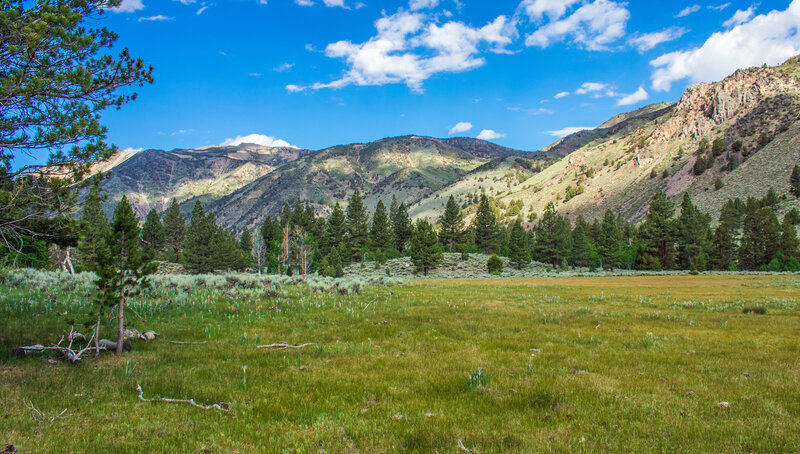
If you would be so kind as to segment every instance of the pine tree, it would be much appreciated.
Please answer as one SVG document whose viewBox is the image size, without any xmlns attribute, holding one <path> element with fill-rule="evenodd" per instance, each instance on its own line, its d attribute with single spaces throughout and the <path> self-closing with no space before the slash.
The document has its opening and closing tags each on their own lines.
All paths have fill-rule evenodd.
<svg viewBox="0 0 800 454">
<path fill-rule="evenodd" d="M 779 203 L 779 197 L 777 193 L 774 188 L 770 187 L 766 195 L 762 200 L 762 206 L 773 208 Z"/>
<path fill-rule="evenodd" d="M 521 222 L 518 218 L 513 225 L 510 236 L 509 247 L 509 258 L 511 263 L 519 270 L 530 262 L 530 256 L 527 238 L 528 238 L 527 233 L 523 227 Z"/>
<path fill-rule="evenodd" d="M 362 250 L 368 245 L 369 225 L 368 215 L 360 193 L 357 188 L 349 200 L 346 212 L 347 222 L 348 239 L 350 251 L 350 255 L 353 261 L 358 262 L 362 262 Z"/>
<path fill-rule="evenodd" d="M 164 249 L 166 238 L 166 234 L 162 223 L 155 209 L 151 209 L 147 216 L 141 231 L 141 241 L 144 250 L 154 256 L 159 253 Z"/>
<path fill-rule="evenodd" d="M 425 219 L 419 219 L 416 224 L 410 241 L 409 250 L 412 262 L 415 266 L 417 272 L 422 271 L 426 277 L 430 269 L 436 267 L 441 261 L 443 257 L 442 251 L 438 237 L 431 224 Z"/>
<path fill-rule="evenodd" d="M 400 252 L 404 252 L 413 233 L 414 227 L 409 217 L 404 203 L 400 203 L 396 211 L 391 218 L 392 230 L 394 234 L 394 247 Z"/>
<path fill-rule="evenodd" d="M 78 255 L 80 263 L 80 268 L 87 271 L 97 271 L 100 254 L 104 253 L 103 244 L 109 229 L 109 223 L 102 209 L 102 203 L 106 197 L 101 194 L 102 190 L 99 185 L 93 185 L 85 200 L 82 213 L 79 222 L 79 226 L 80 236 L 78 244 Z"/>
<path fill-rule="evenodd" d="M 461 209 L 456 202 L 452 194 L 448 200 L 444 213 L 439 221 L 440 225 L 439 236 L 440 240 L 446 249 L 450 252 L 455 252 L 463 241 L 464 221 L 463 214 Z"/>
<path fill-rule="evenodd" d="M 617 219 L 611 210 L 606 210 L 598 237 L 597 246 L 597 251 L 601 259 L 603 268 L 609 269 L 613 272 L 615 267 L 619 265 L 619 256 L 622 249 L 622 234 L 618 225 Z"/>
<path fill-rule="evenodd" d="M 245 229 L 242 234 L 239 240 L 239 246 L 242 252 L 243 262 L 245 268 L 249 267 L 253 264 L 254 260 L 254 253 L 253 255 L 254 244 L 253 235 L 249 229 Z"/>
<path fill-rule="evenodd" d="M 579 216 L 576 220 L 572 233 L 572 250 L 570 256 L 570 260 L 575 266 L 582 267 L 586 267 L 590 266 L 592 253 L 590 240 L 587 234 L 589 227 L 583 217 Z"/>
<path fill-rule="evenodd" d="M 164 212 L 163 219 L 163 223 L 165 235 L 165 242 L 167 250 L 167 261 L 178 263 L 180 260 L 186 233 L 186 217 L 181 211 L 179 204 L 173 199 L 168 209 Z"/>
<path fill-rule="evenodd" d="M 498 236 L 499 230 L 495 214 L 486 195 L 481 194 L 475 218 L 473 220 L 472 224 L 475 234 L 475 243 L 479 250 L 482 250 L 485 254 L 489 254 L 499 252 L 498 241 Z"/>
<path fill-rule="evenodd" d="M 703 213 L 691 202 L 691 199 L 687 191 L 684 195 L 681 207 L 681 213 L 677 220 L 677 239 L 678 253 L 680 266 L 684 269 L 690 269 L 701 270 L 697 262 L 699 257 L 704 257 L 709 246 L 710 226 L 710 220 L 707 215 Z"/>
<path fill-rule="evenodd" d="M 347 238 L 347 227 L 345 213 L 338 201 L 335 205 L 331 214 L 328 218 L 326 226 L 325 241 L 327 249 L 326 254 L 329 250 L 338 248 L 340 245 L 345 243 Z"/>
<path fill-rule="evenodd" d="M 785 217 L 781 225 L 781 233 L 779 247 L 780 252 L 787 258 L 792 258 L 800 259 L 800 240 L 798 240 L 796 228 L 788 217 Z"/>
<path fill-rule="evenodd" d="M 379 200 L 374 213 L 370 233 L 370 241 L 372 250 L 376 253 L 376 256 L 385 254 L 389 249 L 393 247 L 393 239 L 391 235 L 391 229 L 389 220 L 384 203 Z"/>
<path fill-rule="evenodd" d="M 800 198 L 800 165 L 795 165 L 791 174 L 790 181 L 790 190 L 792 194 L 796 197 Z"/>
<path fill-rule="evenodd" d="M 639 229 L 638 236 L 642 246 L 638 264 L 644 269 L 657 270 L 673 269 L 675 256 L 674 225 L 673 219 L 675 208 L 674 203 L 668 199 L 664 192 L 658 190 L 652 199 L 645 220 Z"/>
<path fill-rule="evenodd" d="M 534 230 L 535 236 L 533 249 L 535 258 L 542 262 L 552 264 L 554 269 L 561 265 L 566 259 L 571 252 L 572 231 L 567 220 L 556 213 L 555 206 L 552 202 L 547 205 L 541 219 Z"/>
<path fill-rule="evenodd" d="M 182 256 L 182 262 L 189 271 L 195 273 L 207 273 L 213 271 L 214 267 L 214 243 L 216 231 L 216 223 L 211 216 L 207 216 L 199 199 L 195 204 L 189 226 L 186 232 L 185 246 Z"/>
<path fill-rule="evenodd" d="M 207 220 L 208 224 L 213 224 L 214 230 L 213 239 L 211 245 L 212 252 L 211 261 L 211 270 L 240 270 L 244 268 L 244 258 L 240 247 L 234 235 L 230 232 L 223 228 L 218 227 L 213 213 L 209 213 Z"/>
<path fill-rule="evenodd" d="M 739 250 L 739 262 L 742 269 L 757 270 L 760 266 L 768 264 L 775 256 L 779 250 L 780 244 L 780 225 L 774 212 L 771 208 L 764 206 L 758 201 L 751 198 L 747 202 Z"/>
<path fill-rule="evenodd" d="M 741 213 L 738 209 L 733 201 L 729 200 L 722 208 L 719 220 L 719 224 L 713 235 L 711 251 L 709 253 L 711 265 L 714 269 L 721 270 L 728 270 L 733 262 L 734 264 L 737 259 L 737 240 L 741 227 Z"/>
<path fill-rule="evenodd" d="M 104 254 L 100 255 L 99 277 L 98 286 L 101 290 L 96 328 L 99 332 L 100 314 L 103 306 L 117 306 L 117 342 L 116 355 L 121 354 L 123 349 L 124 333 L 125 324 L 124 319 L 124 308 L 128 300 L 142 291 L 148 284 L 147 275 L 155 271 L 151 256 L 140 248 L 140 233 L 139 222 L 127 197 L 124 196 L 115 208 L 114 216 L 106 237 Z"/>
</svg>

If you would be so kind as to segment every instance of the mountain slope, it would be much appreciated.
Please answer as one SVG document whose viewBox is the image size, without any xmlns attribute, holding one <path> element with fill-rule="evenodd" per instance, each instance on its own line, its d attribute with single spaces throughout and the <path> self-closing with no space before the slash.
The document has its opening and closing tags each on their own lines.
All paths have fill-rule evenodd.
<svg viewBox="0 0 800 454">
<path fill-rule="evenodd" d="M 800 60 L 795 58 L 777 67 L 764 67 L 741 70 L 720 82 L 690 86 L 678 103 L 648 106 L 630 114 L 616 117 L 594 131 L 583 131 L 554 144 L 550 149 L 569 154 L 548 167 L 523 179 L 507 178 L 511 167 L 479 169 L 461 180 L 441 189 L 412 207 L 411 216 L 437 219 L 442 202 L 452 195 L 464 206 L 469 206 L 481 190 L 486 191 L 506 213 L 513 207 L 513 217 L 521 204 L 521 213 L 526 220 L 532 213 L 541 214 L 548 203 L 553 202 L 559 211 L 571 217 L 600 218 L 605 210 L 612 209 L 631 221 L 642 220 L 654 192 L 661 189 L 674 199 L 688 191 L 701 209 L 715 216 L 727 198 L 762 197 L 771 187 L 788 196 L 789 177 L 793 167 L 800 161 Z M 720 138 L 725 148 L 715 157 L 711 151 L 699 151 L 703 138 L 710 143 Z M 696 172 L 695 165 L 700 158 L 707 170 Z"/>
<path fill-rule="evenodd" d="M 140 216 L 144 216 L 152 208 L 162 212 L 173 198 L 183 202 L 199 198 L 207 203 L 230 193 L 283 165 L 309 152 L 290 148 L 272 148 L 249 144 L 243 144 L 236 147 L 214 147 L 192 150 L 145 150 L 134 154 L 126 153 L 114 157 L 110 163 L 104 163 L 97 171 L 111 170 L 111 176 L 102 183 L 105 193 L 110 196 L 104 208 L 108 213 L 124 194 L 128 196 Z"/>
<path fill-rule="evenodd" d="M 529 156 L 526 152 L 517 151 L 475 139 L 438 139 L 414 136 L 383 139 L 374 143 L 338 146 L 315 152 L 275 170 L 214 203 L 210 207 L 222 225 L 239 228 L 256 226 L 266 215 L 277 216 L 285 203 L 294 203 L 298 198 L 307 201 L 320 213 L 328 213 L 336 201 L 346 201 L 356 188 L 361 191 L 368 207 L 374 207 L 379 199 L 388 204 L 394 195 L 402 202 L 412 204 L 462 177 L 472 170 L 492 160 L 512 156 Z"/>
</svg>

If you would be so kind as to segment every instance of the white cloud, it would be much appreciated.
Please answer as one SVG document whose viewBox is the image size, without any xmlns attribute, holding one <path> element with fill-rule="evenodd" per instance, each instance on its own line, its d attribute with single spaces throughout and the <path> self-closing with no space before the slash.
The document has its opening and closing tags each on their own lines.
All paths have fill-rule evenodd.
<svg viewBox="0 0 800 454">
<path fill-rule="evenodd" d="M 288 84 L 290 85 L 286 85 L 285 89 L 289 92 L 291 93 L 300 92 L 304 91 L 304 88 L 298 85 L 294 84 Z"/>
<path fill-rule="evenodd" d="M 452 135 L 466 132 L 472 129 L 473 125 L 469 122 L 459 122 L 449 130 L 449 135 Z"/>
<path fill-rule="evenodd" d="M 323 0 L 323 3 L 328 7 L 337 7 L 348 8 L 345 4 L 344 0 Z"/>
<path fill-rule="evenodd" d="M 129 147 L 118 151 L 125 153 L 136 153 L 140 152 L 144 150 L 143 148 L 139 148 Z"/>
<path fill-rule="evenodd" d="M 537 21 L 542 19 L 545 15 L 551 20 L 556 20 L 562 18 L 569 7 L 581 0 L 524 0 L 519 4 L 519 9 L 524 10 L 528 17 Z"/>
<path fill-rule="evenodd" d="M 327 83 L 318 82 L 302 89 L 339 88 L 350 85 L 369 86 L 397 83 L 404 83 L 416 92 L 422 92 L 422 82 L 439 73 L 451 73 L 467 71 L 484 65 L 486 60 L 479 55 L 484 51 L 493 52 L 503 52 L 506 45 L 510 44 L 516 30 L 505 16 L 500 16 L 483 27 L 475 28 L 453 21 L 438 25 L 434 16 L 418 12 L 408 12 L 401 10 L 393 15 L 383 17 L 374 23 L 378 33 L 366 42 L 357 44 L 345 40 L 329 44 L 324 51 L 327 57 L 344 59 L 349 68 L 341 78 Z"/>
<path fill-rule="evenodd" d="M 619 3 L 608 0 L 595 0 L 594 2 L 585 4 L 563 19 L 550 22 L 528 35 L 525 42 L 526 46 L 546 48 L 555 43 L 568 40 L 572 44 L 588 50 L 608 50 L 610 44 L 624 36 L 630 15 L 625 3 Z"/>
<path fill-rule="evenodd" d="M 679 12 L 675 17 L 678 18 L 685 17 L 694 13 L 700 10 L 702 8 L 698 5 L 691 5 L 693 6 L 688 6 Z"/>
<path fill-rule="evenodd" d="M 678 27 L 671 27 L 671 28 L 658 32 L 643 34 L 630 39 L 629 44 L 637 48 L 638 52 L 645 52 L 654 48 L 660 44 L 677 39 L 684 35 L 688 31 L 684 28 Z"/>
<path fill-rule="evenodd" d="M 692 83 L 719 80 L 738 69 L 766 64 L 778 64 L 800 53 L 800 0 L 793 0 L 786 10 L 756 16 L 750 20 L 723 32 L 715 33 L 699 48 L 665 54 L 650 62 L 654 69 L 652 76 L 652 85 L 655 90 L 668 91 L 674 81 L 688 79 Z"/>
<path fill-rule="evenodd" d="M 123 0 L 121 4 L 115 7 L 109 9 L 116 13 L 129 13 L 144 9 L 145 7 L 142 0 Z"/>
<path fill-rule="evenodd" d="M 558 130 L 546 131 L 547 134 L 555 137 L 562 138 L 575 133 L 586 130 L 591 130 L 596 129 L 593 127 L 568 127 Z"/>
<path fill-rule="evenodd" d="M 609 85 L 604 83 L 592 82 L 585 82 L 574 93 L 578 95 L 583 95 L 591 93 L 597 93 L 605 91 L 611 96 L 613 91 Z"/>
<path fill-rule="evenodd" d="M 429 9 L 436 8 L 439 2 L 438 0 L 410 0 L 409 5 L 409 9 L 413 11 L 425 9 Z"/>
<path fill-rule="evenodd" d="M 229 138 L 220 144 L 220 146 L 237 146 L 246 143 L 256 144 L 268 147 L 299 148 L 296 146 L 292 145 L 285 141 L 274 137 L 260 134 L 252 134 L 245 136 L 238 136 L 232 139 Z"/>
<path fill-rule="evenodd" d="M 570 92 L 566 91 L 562 91 L 564 92 L 560 92 L 555 95 L 554 96 L 555 99 L 560 99 L 566 97 L 570 95 Z"/>
<path fill-rule="evenodd" d="M 196 15 L 201 15 L 204 11 L 208 9 L 208 6 L 203 5 L 196 11 Z"/>
<path fill-rule="evenodd" d="M 506 134 L 497 132 L 493 130 L 489 129 L 484 129 L 478 134 L 477 139 L 489 141 L 492 140 L 506 137 Z"/>
<path fill-rule="evenodd" d="M 169 21 L 174 19 L 173 17 L 169 17 L 161 14 L 152 16 L 145 17 L 141 17 L 137 20 L 140 22 L 145 21 Z"/>
<path fill-rule="evenodd" d="M 274 71 L 279 72 L 287 72 L 291 70 L 295 65 L 291 63 L 284 63 L 274 68 Z"/>
<path fill-rule="evenodd" d="M 728 28 L 748 22 L 754 17 L 756 5 L 752 5 L 746 10 L 737 10 L 731 18 L 723 23 L 724 27 Z"/>
<path fill-rule="evenodd" d="M 312 0 L 295 0 L 295 2 L 297 5 L 304 6 L 312 6 L 314 5 L 314 1 Z"/>
<path fill-rule="evenodd" d="M 252 73 L 248 73 L 248 76 L 253 77 L 259 77 L 263 74 L 255 72 L 250 72 Z"/>
<path fill-rule="evenodd" d="M 624 106 L 633 105 L 649 99 L 649 95 L 647 91 L 643 87 L 639 87 L 637 91 L 629 95 L 625 95 L 617 101 L 617 106 Z"/>
<path fill-rule="evenodd" d="M 722 11 L 730 6 L 732 4 L 729 2 L 727 3 L 726 3 L 718 5 L 710 5 L 706 7 L 709 9 L 718 11 Z"/>
</svg>

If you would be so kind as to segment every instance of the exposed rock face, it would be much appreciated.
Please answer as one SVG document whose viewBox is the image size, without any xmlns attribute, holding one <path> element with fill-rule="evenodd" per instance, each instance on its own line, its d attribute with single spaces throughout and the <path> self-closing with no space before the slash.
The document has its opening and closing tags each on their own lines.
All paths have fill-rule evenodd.
<svg viewBox="0 0 800 454">
<path fill-rule="evenodd" d="M 796 78 L 781 73 L 772 68 L 753 68 L 739 71 L 720 82 L 696 84 L 688 88 L 678 103 L 671 117 L 656 128 L 651 137 L 656 143 L 694 139 L 707 134 L 716 126 L 735 121 L 749 114 L 767 100 L 781 96 L 800 93 L 800 85 Z"/>
</svg>

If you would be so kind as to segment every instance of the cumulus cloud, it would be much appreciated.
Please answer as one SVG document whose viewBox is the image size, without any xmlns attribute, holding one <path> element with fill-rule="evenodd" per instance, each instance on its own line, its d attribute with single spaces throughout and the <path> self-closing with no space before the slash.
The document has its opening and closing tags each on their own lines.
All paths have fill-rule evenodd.
<svg viewBox="0 0 800 454">
<path fill-rule="evenodd" d="M 246 136 L 238 136 L 234 139 L 229 138 L 222 142 L 219 146 L 237 146 L 246 143 L 256 144 L 268 147 L 295 148 L 299 147 L 292 145 L 285 141 L 274 137 L 260 134 L 251 134 Z"/>
<path fill-rule="evenodd" d="M 116 13 L 129 13 L 144 9 L 143 0 L 123 0 L 120 5 L 109 9 Z"/>
<path fill-rule="evenodd" d="M 753 18 L 755 14 L 755 10 L 756 6 L 752 5 L 746 10 L 737 10 L 731 18 L 723 23 L 724 27 L 728 28 L 748 22 Z"/>
<path fill-rule="evenodd" d="M 306 87 L 293 86 L 289 91 L 298 91 L 293 88 L 311 89 L 338 88 L 350 85 L 369 86 L 404 83 L 415 92 L 422 92 L 422 85 L 425 80 L 439 73 L 451 73 L 467 71 L 485 65 L 485 59 L 481 56 L 481 52 L 503 52 L 505 47 L 510 44 L 515 33 L 515 28 L 505 16 L 500 16 L 483 27 L 474 28 L 460 22 L 451 21 L 440 25 L 435 22 L 436 18 L 428 14 L 401 10 L 392 15 L 380 18 L 375 24 L 377 34 L 366 42 L 358 44 L 350 41 L 341 41 L 329 44 L 324 53 L 330 58 L 341 58 L 347 63 L 348 69 L 340 79 L 325 83 L 318 82 Z"/>
<path fill-rule="evenodd" d="M 409 5 L 409 9 L 413 11 L 425 9 L 430 9 L 438 7 L 438 0 L 410 0 Z"/>
<path fill-rule="evenodd" d="M 630 17 L 626 4 L 608 0 L 596 0 L 583 5 L 569 15 L 558 20 L 553 20 L 528 35 L 525 42 L 526 46 L 546 48 L 555 43 L 565 41 L 571 44 L 592 51 L 607 50 L 612 43 L 625 36 L 627 23 Z M 555 17 L 561 14 L 559 9 L 555 11 Z M 547 2 L 553 4 L 555 9 L 557 2 Z M 547 10 L 543 9 L 543 13 L 547 14 Z M 536 19 L 535 14 L 531 18 Z"/>
<path fill-rule="evenodd" d="M 449 135 L 452 135 L 466 132 L 472 129 L 473 125 L 469 122 L 459 122 L 449 130 Z"/>
<path fill-rule="evenodd" d="M 484 129 L 478 134 L 477 139 L 489 141 L 492 140 L 506 137 L 506 134 L 497 132 L 493 130 L 489 129 Z"/>
<path fill-rule="evenodd" d="M 174 19 L 173 17 L 169 17 L 161 14 L 152 16 L 145 17 L 141 17 L 137 20 L 140 22 L 145 21 L 169 21 Z"/>
<path fill-rule="evenodd" d="M 671 28 L 658 32 L 644 34 L 634 37 L 629 40 L 629 44 L 636 48 L 640 52 L 645 52 L 652 49 L 661 44 L 667 42 L 677 39 L 684 35 L 688 31 L 684 28 L 678 27 L 671 27 Z"/>
<path fill-rule="evenodd" d="M 536 21 L 543 19 L 545 15 L 551 20 L 557 20 L 564 16 L 568 8 L 574 4 L 579 2 L 581 0 L 524 0 L 519 4 L 519 9 L 524 11 L 527 15 L 527 16 Z"/>
<path fill-rule="evenodd" d="M 617 106 L 624 106 L 633 105 L 649 99 L 649 95 L 647 91 L 643 87 L 639 87 L 637 91 L 631 94 L 622 96 L 617 102 Z"/>
<path fill-rule="evenodd" d="M 688 16 L 700 10 L 702 8 L 698 5 L 691 5 L 693 6 L 688 6 L 682 10 L 674 17 L 679 18 L 680 18 Z"/>
<path fill-rule="evenodd" d="M 719 80 L 738 69 L 766 64 L 778 64 L 800 53 L 800 0 L 793 0 L 786 10 L 780 11 L 776 10 L 766 14 L 759 15 L 726 31 L 712 34 L 700 48 L 664 54 L 650 62 L 654 69 L 652 76 L 652 87 L 660 91 L 668 91 L 674 81 L 687 79 L 692 83 Z"/>
<path fill-rule="evenodd" d="M 546 131 L 547 134 L 558 138 L 562 138 L 575 133 L 586 130 L 591 130 L 596 129 L 593 127 L 567 127 L 558 130 Z"/>
</svg>

